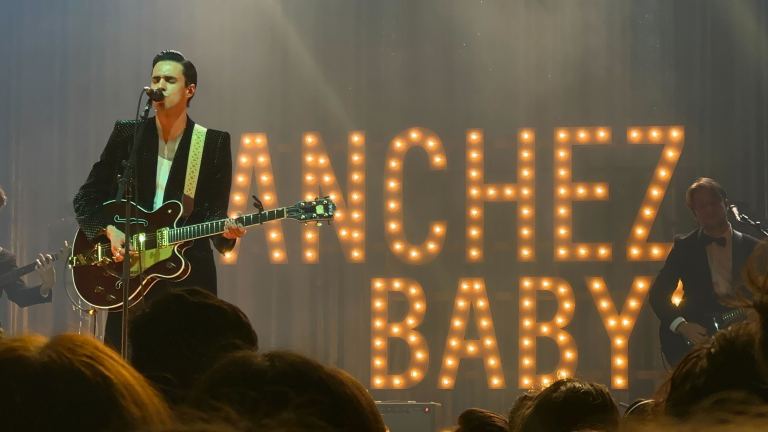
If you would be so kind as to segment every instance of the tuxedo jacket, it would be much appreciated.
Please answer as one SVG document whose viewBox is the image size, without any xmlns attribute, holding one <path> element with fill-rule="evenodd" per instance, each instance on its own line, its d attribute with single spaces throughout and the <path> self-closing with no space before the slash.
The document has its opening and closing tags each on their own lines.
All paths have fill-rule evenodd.
<svg viewBox="0 0 768 432">
<path fill-rule="evenodd" d="M 30 287 L 28 288 L 20 278 L 5 285 L 0 285 L 0 297 L 4 291 L 7 295 L 9 300 L 21 307 L 25 307 L 37 304 L 51 302 L 52 298 L 52 293 L 45 297 L 40 294 L 40 286 Z M 17 268 L 16 258 L 14 254 L 4 249 L 0 248 L 0 276 Z"/>
<path fill-rule="evenodd" d="M 656 278 L 649 292 L 649 300 L 654 311 L 660 320 L 662 328 L 667 328 L 675 318 L 682 316 L 690 321 L 709 322 L 712 316 L 725 312 L 732 308 L 721 305 L 714 290 L 710 268 L 701 229 L 697 229 L 685 235 L 677 237 L 663 267 Z M 758 240 L 752 236 L 733 230 L 732 245 L 732 278 L 734 287 L 738 287 L 742 280 L 741 273 Z M 683 283 L 685 294 L 679 308 L 671 303 L 671 297 L 680 279 Z"/>
<path fill-rule="evenodd" d="M 117 198 L 118 190 L 118 176 L 123 173 L 122 162 L 129 158 L 137 127 L 136 121 L 117 121 L 105 148 L 76 195 L 73 202 L 77 220 L 81 229 L 88 238 L 92 239 L 102 233 L 108 224 L 114 224 L 120 229 L 102 209 L 102 203 Z M 206 221 L 226 218 L 231 184 L 232 166 L 230 143 L 230 135 L 226 132 L 208 129 L 206 136 L 194 201 L 194 208 L 187 218 L 182 217 L 179 225 L 190 225 Z M 137 161 L 137 187 L 133 201 L 146 210 L 152 210 L 156 189 L 156 176 L 158 157 L 158 132 L 154 116 L 138 126 L 139 133 Z M 198 286 L 216 293 L 216 273 L 209 239 L 197 239 L 185 253 L 192 267 L 190 275 L 183 281 L 183 285 Z M 174 200 L 184 203 L 183 194 L 192 134 L 195 123 L 188 117 L 185 129 L 177 147 L 165 188 L 163 202 Z M 215 247 L 222 253 L 232 249 L 236 242 L 217 235 L 211 239 Z"/>
</svg>

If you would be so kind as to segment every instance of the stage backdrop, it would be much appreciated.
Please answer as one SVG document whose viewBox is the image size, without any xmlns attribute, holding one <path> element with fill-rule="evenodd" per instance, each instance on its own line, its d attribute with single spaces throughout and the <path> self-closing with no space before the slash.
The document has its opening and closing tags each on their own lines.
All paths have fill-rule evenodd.
<svg viewBox="0 0 768 432">
<path fill-rule="evenodd" d="M 190 110 L 193 120 L 232 133 L 234 177 L 231 210 L 248 212 L 250 194 L 258 194 L 271 209 L 319 194 L 332 194 L 339 205 L 339 219 L 331 226 L 305 227 L 290 220 L 251 229 L 235 252 L 219 264 L 219 294 L 245 310 L 259 334 L 261 349 L 289 348 L 345 369 L 368 386 L 376 399 L 441 402 L 440 425 L 449 426 L 463 409 L 473 406 L 506 412 L 522 389 L 570 374 L 610 384 L 619 400 L 649 395 L 664 376 L 656 335 L 658 322 L 646 302 L 647 286 L 659 269 L 673 235 L 695 227 L 682 195 L 698 175 L 718 178 L 736 201 L 759 218 L 766 218 L 768 119 L 768 7 L 764 1 L 314 1 L 25 1 L 5 2 L 0 19 L 0 179 L 11 200 L 0 216 L 0 243 L 14 250 L 24 264 L 73 235 L 72 197 L 102 150 L 115 120 L 133 118 L 138 91 L 148 83 L 153 54 L 164 49 L 179 49 L 197 65 L 200 85 Z M 87 331 L 88 320 L 81 321 L 59 286 L 54 303 L 21 311 L 3 300 L 3 320 L 10 333 Z"/>
</svg>

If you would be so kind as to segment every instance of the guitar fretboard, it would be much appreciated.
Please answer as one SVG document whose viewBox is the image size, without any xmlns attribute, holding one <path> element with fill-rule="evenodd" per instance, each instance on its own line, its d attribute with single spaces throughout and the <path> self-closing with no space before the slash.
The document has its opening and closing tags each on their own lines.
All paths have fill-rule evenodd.
<svg viewBox="0 0 768 432">
<path fill-rule="evenodd" d="M 219 220 L 187 226 L 177 228 L 169 229 L 168 234 L 168 242 L 171 244 L 207 237 L 223 233 L 226 219 Z M 235 221 L 245 226 L 250 226 L 265 223 L 274 220 L 282 219 L 286 217 L 286 208 L 279 208 L 277 209 L 245 215 L 235 218 Z"/>
<path fill-rule="evenodd" d="M 185 242 L 217 235 L 223 233 L 228 219 L 222 219 L 182 227 L 154 229 L 150 232 L 142 231 L 147 225 L 146 221 L 138 227 L 140 232 L 131 234 L 130 247 L 132 255 L 139 251 L 147 251 L 179 244 Z M 333 220 L 336 205 L 327 197 L 323 197 L 309 202 L 300 202 L 293 206 L 279 208 L 241 216 L 234 218 L 235 222 L 245 227 L 288 218 L 305 223 L 311 222 L 316 223 Z M 68 259 L 69 267 L 112 264 L 116 262 L 111 252 L 111 246 L 109 242 L 101 241 L 92 246 L 88 246 L 76 251 Z M 175 207 L 166 209 L 169 214 L 173 214 Z"/>
</svg>

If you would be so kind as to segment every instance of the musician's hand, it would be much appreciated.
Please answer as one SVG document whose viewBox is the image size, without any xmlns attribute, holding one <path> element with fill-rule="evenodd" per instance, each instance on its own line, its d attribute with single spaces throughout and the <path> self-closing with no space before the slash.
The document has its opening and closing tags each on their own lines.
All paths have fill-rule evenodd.
<svg viewBox="0 0 768 432">
<path fill-rule="evenodd" d="M 124 233 L 112 225 L 109 225 L 106 230 L 106 235 L 109 239 L 111 243 L 111 250 L 113 258 L 115 262 L 122 262 L 124 257 L 124 251 L 123 247 L 125 242 L 125 237 Z"/>
<path fill-rule="evenodd" d="M 55 270 L 53 265 L 54 259 L 50 254 L 43 254 L 41 253 L 36 261 L 35 268 L 41 280 L 40 293 L 45 297 L 47 297 L 51 289 L 55 284 Z"/>
<path fill-rule="evenodd" d="M 236 239 L 244 236 L 246 232 L 246 228 L 242 224 L 238 222 L 234 219 L 228 219 L 225 223 L 224 227 L 224 231 L 222 234 L 222 236 L 228 239 Z"/>
<path fill-rule="evenodd" d="M 706 329 L 700 325 L 692 322 L 683 322 L 677 327 L 676 332 L 682 336 L 689 340 L 695 344 L 699 344 L 707 340 L 709 336 Z"/>
</svg>

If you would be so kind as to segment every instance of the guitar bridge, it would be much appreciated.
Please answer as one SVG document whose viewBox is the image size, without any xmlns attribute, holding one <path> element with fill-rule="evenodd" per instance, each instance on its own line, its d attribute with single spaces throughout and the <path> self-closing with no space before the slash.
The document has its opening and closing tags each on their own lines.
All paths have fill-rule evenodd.
<svg viewBox="0 0 768 432">
<path fill-rule="evenodd" d="M 71 256 L 67 261 L 67 263 L 70 268 L 95 265 L 96 266 L 102 266 L 114 263 L 112 258 L 104 253 L 109 246 L 98 244 L 86 253 Z"/>
</svg>

